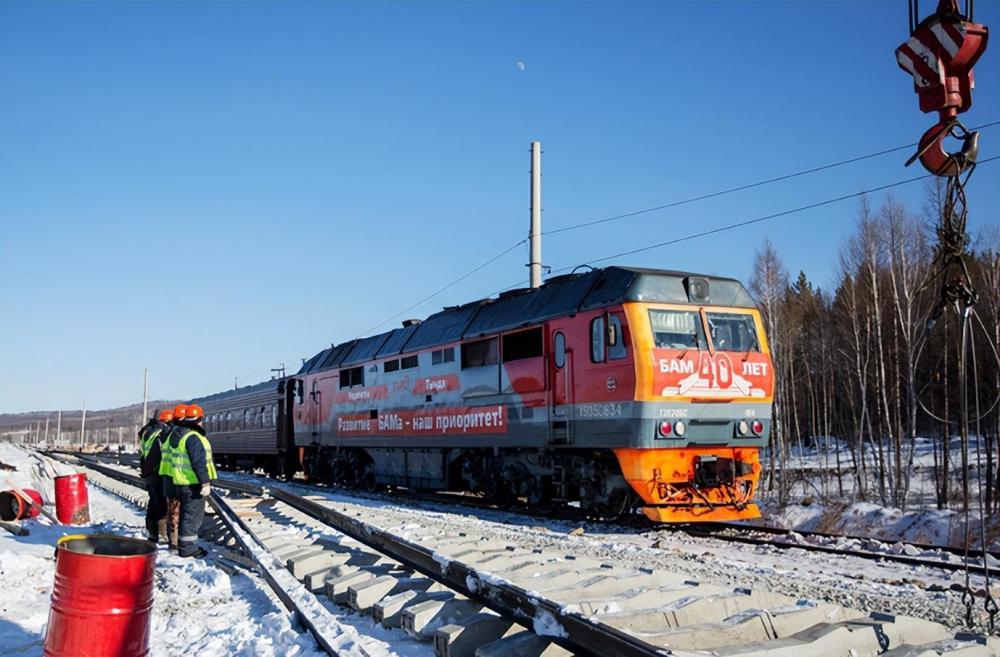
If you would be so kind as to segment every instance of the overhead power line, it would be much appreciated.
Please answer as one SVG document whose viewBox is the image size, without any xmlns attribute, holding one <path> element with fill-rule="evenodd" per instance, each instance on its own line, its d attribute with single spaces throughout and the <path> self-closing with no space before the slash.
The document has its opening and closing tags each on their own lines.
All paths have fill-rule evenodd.
<svg viewBox="0 0 1000 657">
<path fill-rule="evenodd" d="M 867 194 L 886 190 L 934 177 L 932 173 L 923 175 L 840 196 L 755 218 L 745 220 L 715 228 L 706 230 L 680 237 L 589 260 L 587 264 L 598 263 L 663 247 L 755 224 L 860 197 Z M 1000 156 L 996 156 L 978 161 L 977 167 L 1000 159 Z M 553 271 L 553 273 L 572 270 L 576 266 L 568 266 Z"/>
<path fill-rule="evenodd" d="M 570 231 L 685 205 L 799 177 L 839 167 L 903 150 L 914 148 L 917 144 L 911 143 L 802 170 L 770 178 L 651 207 L 571 225 L 542 232 L 542 236 L 549 236 Z M 362 335 L 366 335 L 416 308 L 473 275 L 526 243 L 528 239 L 522 239 L 446 285 L 390 317 L 367 329 Z M 971 130 L 980 130 L 1000 125 L 1000 119 L 971 128 Z M 567 267 L 550 272 L 557 273 L 570 270 L 574 267 Z M 750 221 L 754 223 L 776 217 L 768 217 Z M 924 178 L 920 177 L 899 183 L 903 184 Z M 693 239 L 701 235 L 697 235 L 681 239 Z M 788 213 L 810 209 L 806 207 Z M 503 290 L 519 286 L 520 282 Z M 610 256 L 600 261 L 620 256 Z M 842 199 L 835 199 L 827 203 L 832 203 Z M 868 191 L 878 191 L 884 188 L 879 188 Z"/>
<path fill-rule="evenodd" d="M 827 170 L 892 153 L 912 149 L 919 144 L 913 143 L 871 153 L 762 180 L 696 196 L 651 207 L 579 223 L 542 232 L 543 236 L 548 236 L 597 225 L 659 211 L 714 198 Z M 1000 120 L 973 127 L 969 131 L 974 131 L 1000 125 Z"/>
<path fill-rule="evenodd" d="M 374 325 L 365 331 L 362 335 L 366 335 L 435 297 L 476 273 L 511 252 L 528 241 L 527 239 L 522 239 L 496 255 L 439 289 L 411 305 L 379 323 Z"/>
</svg>

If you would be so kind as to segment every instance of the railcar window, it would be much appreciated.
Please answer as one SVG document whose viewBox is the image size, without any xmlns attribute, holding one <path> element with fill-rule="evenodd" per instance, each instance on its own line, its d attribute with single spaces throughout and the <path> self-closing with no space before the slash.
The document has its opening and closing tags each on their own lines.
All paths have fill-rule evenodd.
<svg viewBox="0 0 1000 657">
<path fill-rule="evenodd" d="M 553 348 L 554 352 L 554 363 L 557 369 L 564 367 L 566 361 L 565 338 L 563 332 L 557 332 L 554 336 L 554 344 Z"/>
<path fill-rule="evenodd" d="M 505 362 L 542 356 L 542 328 L 532 329 L 502 336 L 502 360 Z"/>
<path fill-rule="evenodd" d="M 400 362 L 400 369 L 412 369 L 418 367 L 418 355 L 413 355 L 411 356 L 403 357 Z"/>
<path fill-rule="evenodd" d="M 273 404 L 272 403 L 270 413 L 270 418 L 271 426 L 277 426 L 277 405 Z"/>
<path fill-rule="evenodd" d="M 605 340 L 606 332 L 604 315 L 594 319 L 591 323 L 591 360 L 596 363 L 605 361 Z"/>
<path fill-rule="evenodd" d="M 387 373 L 398 371 L 400 368 L 400 363 L 399 359 L 394 359 L 389 361 L 385 361 L 384 366 L 384 372 Z"/>
<path fill-rule="evenodd" d="M 759 352 L 760 348 L 753 316 L 748 314 L 722 313 L 706 313 L 708 323 L 713 344 L 716 350 L 727 351 L 746 352 L 750 351 Z"/>
<path fill-rule="evenodd" d="M 251 424 L 250 423 L 250 409 L 245 409 L 243 413 L 243 419 L 242 424 L 240 428 L 245 429 L 250 428 Z"/>
<path fill-rule="evenodd" d="M 230 429 L 230 425 L 232 417 L 232 416 L 231 412 L 227 412 L 225 416 L 225 424 L 224 428 L 227 432 Z"/>
<path fill-rule="evenodd" d="M 620 315 L 614 314 L 609 315 L 609 329 L 612 330 L 617 338 L 614 344 L 609 344 L 607 349 L 608 353 L 608 359 L 613 360 L 624 359 L 627 355 L 627 347 L 625 343 Z"/>
<path fill-rule="evenodd" d="M 650 318 L 654 339 L 655 347 L 667 349 L 707 349 L 707 343 L 699 314 L 693 311 L 655 310 L 650 310 Z"/>
<path fill-rule="evenodd" d="M 462 369 L 493 364 L 498 363 L 498 342 L 496 338 L 490 338 L 486 339 L 467 343 L 461 345 L 462 355 Z"/>
<path fill-rule="evenodd" d="M 346 388 L 364 385 L 364 367 L 362 366 L 341 370 L 340 373 L 339 388 Z"/>
</svg>

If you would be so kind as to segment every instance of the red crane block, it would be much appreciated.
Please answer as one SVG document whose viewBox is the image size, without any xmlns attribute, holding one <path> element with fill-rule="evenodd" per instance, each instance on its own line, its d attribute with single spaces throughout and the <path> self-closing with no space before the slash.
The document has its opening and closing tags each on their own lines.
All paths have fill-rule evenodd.
<svg viewBox="0 0 1000 657">
<path fill-rule="evenodd" d="M 921 112 L 942 112 L 942 119 L 950 118 L 969 109 L 972 103 L 971 92 L 974 87 L 973 67 L 986 49 L 988 38 L 988 29 L 983 25 L 966 21 L 957 11 L 955 0 L 941 0 L 936 13 L 931 15 L 919 24 L 910 39 L 896 49 L 896 58 L 900 67 L 914 77 L 914 88 L 919 97 Z"/>
<path fill-rule="evenodd" d="M 925 168 L 935 175 L 950 177 L 959 175 L 976 159 L 978 148 L 978 133 L 966 131 L 957 120 L 957 115 L 971 108 L 974 83 L 973 67 L 985 50 L 988 42 L 988 29 L 983 25 L 969 21 L 958 11 L 957 0 L 940 0 L 936 12 L 925 19 L 914 29 L 909 39 L 895 50 L 898 66 L 912 75 L 921 112 L 939 112 L 939 122 L 921 136 L 917 153 L 908 164 L 918 157 Z M 944 150 L 943 141 L 949 134 L 964 139 L 961 152 L 950 154 Z"/>
</svg>

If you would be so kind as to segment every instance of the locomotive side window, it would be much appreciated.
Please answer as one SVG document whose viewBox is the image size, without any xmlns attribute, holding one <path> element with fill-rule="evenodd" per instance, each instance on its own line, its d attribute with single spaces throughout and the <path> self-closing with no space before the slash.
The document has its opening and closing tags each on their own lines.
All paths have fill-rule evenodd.
<svg viewBox="0 0 1000 657">
<path fill-rule="evenodd" d="M 489 338 L 487 339 L 466 343 L 461 345 L 462 357 L 462 369 L 493 364 L 498 363 L 498 343 L 497 338 Z"/>
<path fill-rule="evenodd" d="M 412 369 L 418 367 L 418 355 L 415 354 L 411 356 L 403 357 L 400 362 L 400 369 Z"/>
<path fill-rule="evenodd" d="M 613 360 L 624 359 L 627 355 L 627 349 L 624 338 L 621 319 L 619 315 L 610 313 L 608 323 L 608 359 Z"/>
<path fill-rule="evenodd" d="M 605 340 L 606 332 L 604 315 L 594 319 L 591 323 L 591 361 L 597 363 L 605 361 Z"/>
<path fill-rule="evenodd" d="M 339 387 L 343 389 L 356 386 L 364 386 L 364 367 L 362 366 L 341 370 L 339 378 Z"/>
<path fill-rule="evenodd" d="M 432 365 L 436 365 L 451 362 L 455 359 L 453 346 L 445 349 L 436 350 L 432 352 Z"/>
<path fill-rule="evenodd" d="M 542 331 L 541 327 L 515 333 L 507 334 L 502 337 L 502 361 L 506 362 L 542 356 Z"/>
<path fill-rule="evenodd" d="M 384 372 L 387 373 L 398 371 L 400 368 L 400 363 L 399 359 L 393 359 L 384 363 Z"/>
<path fill-rule="evenodd" d="M 294 381 L 295 387 L 296 404 L 300 405 L 304 403 L 304 384 L 301 379 L 297 379 Z"/>
<path fill-rule="evenodd" d="M 752 315 L 746 314 L 714 313 L 706 313 L 708 323 L 713 344 L 716 350 L 727 351 L 746 352 L 750 351 L 759 352 L 760 348 Z"/>
<path fill-rule="evenodd" d="M 654 310 L 649 311 L 655 347 L 666 349 L 707 349 L 707 343 L 699 314 L 694 311 Z"/>
<path fill-rule="evenodd" d="M 560 369 L 564 366 L 566 361 L 565 338 L 563 332 L 557 332 L 554 336 L 554 342 L 553 346 L 554 354 L 554 361 L 555 367 Z"/>
</svg>

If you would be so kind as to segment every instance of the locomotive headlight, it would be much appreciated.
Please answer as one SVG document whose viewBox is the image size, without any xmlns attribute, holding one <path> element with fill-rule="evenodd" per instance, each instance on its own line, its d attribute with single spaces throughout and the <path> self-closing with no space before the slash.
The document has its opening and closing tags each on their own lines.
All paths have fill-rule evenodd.
<svg viewBox="0 0 1000 657">
<path fill-rule="evenodd" d="M 737 425 L 737 433 L 741 436 L 745 436 L 749 434 L 751 429 L 749 423 L 745 420 L 740 420 Z"/>
<path fill-rule="evenodd" d="M 686 431 L 686 427 L 683 421 L 678 420 L 678 421 L 674 423 L 673 429 L 675 434 L 679 437 L 683 437 Z"/>
<path fill-rule="evenodd" d="M 658 427 L 658 430 L 661 436 L 668 437 L 672 434 L 673 428 L 670 422 L 665 420 L 660 423 Z"/>
<path fill-rule="evenodd" d="M 759 420 L 754 420 L 752 425 L 752 429 L 753 433 L 757 435 L 761 435 L 764 431 L 764 427 L 763 423 Z"/>
</svg>

